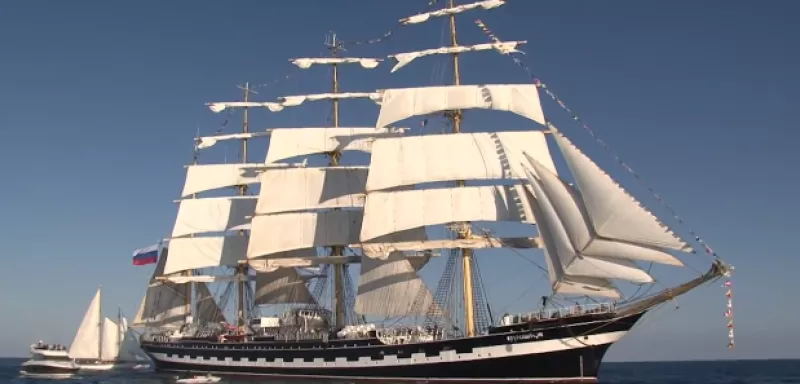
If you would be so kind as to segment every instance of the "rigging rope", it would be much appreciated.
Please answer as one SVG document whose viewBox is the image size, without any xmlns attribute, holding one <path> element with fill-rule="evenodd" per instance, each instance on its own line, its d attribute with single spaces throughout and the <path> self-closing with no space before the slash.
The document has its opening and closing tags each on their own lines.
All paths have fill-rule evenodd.
<svg viewBox="0 0 800 384">
<path fill-rule="evenodd" d="M 613 151 L 609 145 L 598 136 L 592 128 L 591 128 L 556 95 L 543 83 L 521 59 L 518 54 L 511 53 L 509 56 L 518 66 L 525 70 L 535 85 L 542 90 L 564 110 L 571 115 L 572 119 L 578 123 L 593 138 L 608 152 L 614 157 L 618 164 L 622 166 L 628 172 L 633 175 L 635 179 L 651 193 L 661 205 L 665 207 L 673 217 L 679 224 L 684 226 L 695 241 L 703 246 L 707 255 L 715 259 L 720 259 L 716 252 L 679 216 L 673 208 L 626 163 Z M 480 19 L 475 19 L 474 22 L 493 42 L 502 42 Z M 552 127 L 552 123 L 547 121 L 548 127 Z M 696 250 L 692 249 L 692 254 L 697 254 Z"/>
<path fill-rule="evenodd" d="M 661 205 L 667 209 L 679 225 L 683 226 L 696 242 L 703 246 L 706 256 L 721 262 L 721 258 L 677 213 L 674 209 L 627 164 L 621 159 L 617 153 L 590 128 L 583 120 L 543 83 L 521 59 L 518 54 L 513 53 L 508 56 L 520 67 L 525 70 L 535 85 L 541 89 L 565 111 L 607 151 L 613 156 L 620 166 L 633 175 L 635 179 L 651 193 Z M 727 348 L 734 349 L 734 330 L 731 280 L 727 279 L 723 285 L 726 290 L 727 303 L 724 315 L 728 319 L 727 323 L 729 343 Z M 475 24 L 494 42 L 500 42 L 499 38 L 479 19 L 475 19 Z M 548 127 L 553 127 L 552 122 L 547 121 Z M 693 248 L 691 253 L 698 254 Z"/>
<path fill-rule="evenodd" d="M 353 46 L 372 44 L 380 43 L 388 40 L 392 38 L 395 32 L 405 25 L 401 22 L 397 22 L 391 29 L 380 36 L 375 38 L 365 39 L 360 40 L 346 41 L 339 43 L 339 46 L 343 48 L 344 46 L 349 45 L 355 45 Z M 425 8 L 421 13 L 425 13 L 431 10 L 438 0 L 429 0 Z"/>
</svg>

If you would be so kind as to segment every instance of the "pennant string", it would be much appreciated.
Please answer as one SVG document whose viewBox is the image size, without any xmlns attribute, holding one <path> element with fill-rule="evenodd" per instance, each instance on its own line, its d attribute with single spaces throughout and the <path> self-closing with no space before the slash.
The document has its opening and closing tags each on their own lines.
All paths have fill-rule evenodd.
<svg viewBox="0 0 800 384">
<path fill-rule="evenodd" d="M 732 284 L 731 280 L 726 280 L 722 287 L 726 289 L 726 295 L 727 301 L 726 306 L 726 310 L 724 314 L 727 320 L 728 337 L 729 341 L 728 346 L 729 349 L 734 349 L 735 345 L 734 334 L 734 317 L 732 297 Z"/>
<path fill-rule="evenodd" d="M 340 47 L 344 47 L 350 45 L 356 46 L 361 45 L 374 44 L 383 42 L 388 40 L 392 38 L 397 30 L 398 30 L 405 25 L 399 21 L 388 31 L 382 35 L 374 38 L 360 40 L 346 41 L 340 43 Z M 438 2 L 438 0 L 429 0 L 425 8 L 421 13 L 426 13 L 430 11 Z"/>
<path fill-rule="evenodd" d="M 676 221 L 686 229 L 696 242 L 702 245 L 705 254 L 714 259 L 719 259 L 717 253 L 708 245 L 704 239 L 699 236 L 655 190 L 646 183 L 642 177 L 637 173 L 613 151 L 611 147 L 597 135 L 593 129 L 586 123 L 573 111 L 553 92 L 549 88 L 546 84 L 542 82 L 522 60 L 519 53 L 512 53 L 507 55 L 521 68 L 526 72 L 536 86 L 546 94 L 553 100 L 565 111 L 596 141 L 608 152 L 612 155 L 617 163 L 630 174 L 645 188 L 651 193 L 662 206 L 666 208 Z M 479 19 L 475 19 L 475 23 L 489 39 L 496 43 L 501 41 L 489 28 L 484 22 Z M 552 128 L 552 124 L 548 120 L 547 125 Z M 692 253 L 698 254 L 693 248 Z"/>
</svg>

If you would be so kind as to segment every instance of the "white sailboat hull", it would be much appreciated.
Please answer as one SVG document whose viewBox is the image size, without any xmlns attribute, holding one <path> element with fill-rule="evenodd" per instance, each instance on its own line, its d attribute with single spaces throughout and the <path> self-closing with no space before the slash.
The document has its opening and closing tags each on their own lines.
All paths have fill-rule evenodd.
<svg viewBox="0 0 800 384">
<path fill-rule="evenodd" d="M 82 371 L 94 371 L 101 372 L 99 371 L 120 370 L 130 370 L 134 369 L 138 366 L 143 365 L 139 362 L 103 362 L 99 363 L 78 363 Z"/>
<path fill-rule="evenodd" d="M 89 363 L 85 364 L 79 364 L 80 370 L 83 371 L 107 371 L 111 370 L 115 368 L 115 363 Z"/>
</svg>

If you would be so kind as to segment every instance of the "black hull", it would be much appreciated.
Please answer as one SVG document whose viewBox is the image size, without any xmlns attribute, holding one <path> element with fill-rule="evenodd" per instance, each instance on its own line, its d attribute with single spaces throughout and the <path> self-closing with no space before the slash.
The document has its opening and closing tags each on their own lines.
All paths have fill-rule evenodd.
<svg viewBox="0 0 800 384">
<path fill-rule="evenodd" d="M 167 343 L 143 342 L 141 347 L 152 358 L 156 371 L 180 371 L 209 372 L 220 374 L 353 380 L 468 381 L 535 382 L 595 382 L 604 355 L 608 348 L 630 330 L 644 313 L 640 313 L 620 318 L 596 315 L 561 319 L 545 323 L 532 323 L 502 328 L 485 335 L 462 339 L 398 345 L 384 345 L 375 339 L 359 341 L 332 340 L 324 344 L 318 341 L 223 343 L 192 341 Z"/>
</svg>

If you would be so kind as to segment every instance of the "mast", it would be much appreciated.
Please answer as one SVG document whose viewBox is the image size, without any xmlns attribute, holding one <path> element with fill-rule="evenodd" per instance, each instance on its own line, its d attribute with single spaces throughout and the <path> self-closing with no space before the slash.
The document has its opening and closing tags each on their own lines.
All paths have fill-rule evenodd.
<svg viewBox="0 0 800 384">
<path fill-rule="evenodd" d="M 462 248 L 463 290 L 465 312 L 466 330 L 467 336 L 475 336 L 475 331 L 474 304 L 472 274 L 472 249 L 466 248 Z M 462 110 L 455 110 L 448 114 L 452 122 L 452 133 L 461 133 Z M 449 15 L 450 37 L 451 46 L 455 47 L 458 46 L 456 26 L 456 16 L 454 12 Z M 460 66 L 458 53 L 452 53 L 453 65 L 454 85 L 460 85 Z M 463 223 L 458 232 L 459 237 L 464 238 L 469 237 L 470 228 L 468 223 Z M 455 8 L 455 0 L 449 0 L 449 8 Z M 466 184 L 460 179 L 456 184 L 462 187 Z"/>
<path fill-rule="evenodd" d="M 192 317 L 192 303 L 193 293 L 195 286 L 194 280 L 184 284 L 184 317 L 185 321 Z M 198 152 L 196 146 L 195 149 L 193 159 L 193 165 L 198 165 Z M 181 275 L 189 277 L 193 275 L 193 270 L 192 269 L 181 272 Z M 198 124 L 197 133 L 196 135 L 199 139 L 200 135 L 200 129 Z M 192 194 L 193 199 L 197 198 L 197 194 Z M 190 237 L 194 237 L 194 234 L 190 234 Z"/>
<path fill-rule="evenodd" d="M 237 267 L 236 271 L 237 293 L 237 323 L 242 333 L 246 322 L 246 313 L 245 293 L 248 270 L 247 262 L 240 262 Z M 245 106 L 243 112 L 242 132 L 246 134 L 249 130 L 248 107 Z M 247 138 L 242 138 L 242 152 L 241 163 L 247 163 L 247 153 L 248 145 Z M 249 102 L 249 94 L 255 92 L 250 89 L 249 82 L 246 82 L 244 87 L 238 87 L 244 91 L 244 103 Z M 240 185 L 238 188 L 238 195 L 242 196 L 247 193 L 247 185 Z M 244 230 L 239 232 L 242 237 L 246 235 Z"/>
<path fill-rule="evenodd" d="M 344 327 L 345 314 L 344 301 L 344 264 L 334 264 L 334 294 L 335 324 L 337 328 Z M 332 93 L 339 93 L 338 66 L 335 62 L 332 66 Z M 339 128 L 339 98 L 332 98 L 333 108 L 333 124 L 335 128 Z M 332 36 L 330 48 L 333 57 L 337 57 L 339 48 L 336 38 L 335 32 Z M 336 151 L 329 154 L 330 159 L 329 166 L 338 166 L 341 152 Z M 331 256 L 343 256 L 344 250 L 342 246 L 333 246 L 331 249 Z"/>
<path fill-rule="evenodd" d="M 103 342 L 102 344 L 103 336 L 103 328 L 102 305 L 102 285 L 98 290 L 98 310 L 97 308 L 98 316 L 98 336 L 99 334 L 98 341 L 98 361 L 102 361 L 102 356 Z"/>
<path fill-rule="evenodd" d="M 122 316 L 121 307 L 118 307 L 118 319 L 117 326 L 118 324 L 117 341 L 117 349 L 118 351 L 117 356 L 117 360 L 119 360 L 119 356 L 121 353 L 121 348 L 123 339 L 122 334 L 123 329 L 122 328 L 123 323 L 122 320 Z"/>
</svg>

